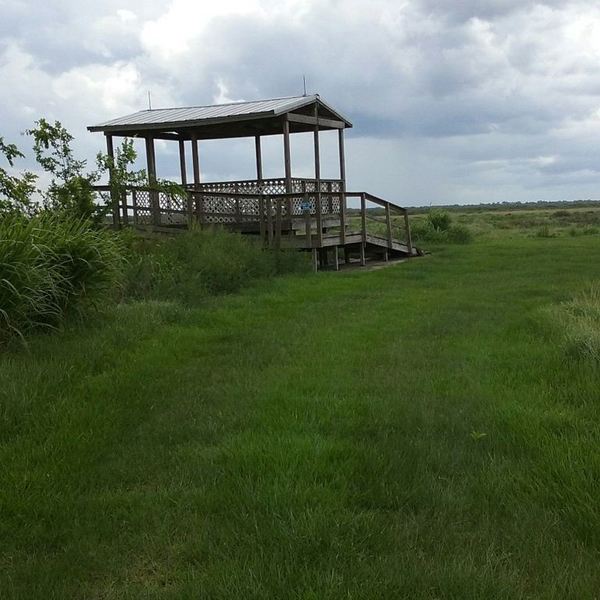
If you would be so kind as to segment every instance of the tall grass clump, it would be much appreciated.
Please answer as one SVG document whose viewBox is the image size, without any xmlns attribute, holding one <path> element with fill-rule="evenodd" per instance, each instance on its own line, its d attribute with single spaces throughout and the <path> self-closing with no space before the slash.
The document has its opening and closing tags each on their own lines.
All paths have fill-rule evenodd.
<svg viewBox="0 0 600 600">
<path fill-rule="evenodd" d="M 60 218 L 45 212 L 31 218 L 17 212 L 0 216 L 0 342 L 4 343 L 14 336 L 23 337 L 33 330 L 41 328 L 53 328 L 58 327 L 68 313 L 80 311 L 87 306 L 101 303 L 118 289 L 124 270 L 123 248 L 118 238 L 109 232 L 92 229 L 85 221 Z"/>
<path fill-rule="evenodd" d="M 126 282 L 125 296 L 141 299 L 178 300 L 188 304 L 207 296 L 233 293 L 257 280 L 285 273 L 306 271 L 310 268 L 307 255 L 294 251 L 274 251 L 264 249 L 259 241 L 239 234 L 234 234 L 219 230 L 206 230 L 194 229 L 172 237 L 145 239 L 129 234 L 129 269 Z"/>
<path fill-rule="evenodd" d="M 563 303 L 551 310 L 551 319 L 559 326 L 567 354 L 573 358 L 589 361 L 596 364 L 600 364 L 600 282 L 595 282 L 586 289 L 577 294 L 569 301 Z"/>
<path fill-rule="evenodd" d="M 417 241 L 422 241 L 436 243 L 466 244 L 472 242 L 474 237 L 472 231 L 464 225 L 460 224 L 453 224 L 451 216 L 448 212 L 437 209 L 431 209 L 428 213 L 426 219 L 419 223 L 414 224 L 411 230 L 413 238 Z"/>
</svg>

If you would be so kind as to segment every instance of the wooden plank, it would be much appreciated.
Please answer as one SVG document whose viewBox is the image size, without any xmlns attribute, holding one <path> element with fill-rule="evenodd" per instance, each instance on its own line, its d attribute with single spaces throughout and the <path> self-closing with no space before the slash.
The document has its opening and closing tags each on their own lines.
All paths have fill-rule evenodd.
<svg viewBox="0 0 600 600">
<path fill-rule="evenodd" d="M 183 139 L 179 139 L 179 155 L 180 163 L 181 183 L 184 188 L 187 184 L 186 160 L 185 149 L 185 142 Z"/>
<path fill-rule="evenodd" d="M 312 259 L 313 271 L 316 273 L 318 270 L 318 252 L 317 248 L 312 248 Z"/>
<path fill-rule="evenodd" d="M 287 116 L 290 122 L 300 123 L 315 126 L 317 123 L 317 119 L 313 116 L 305 115 L 294 113 L 288 113 Z M 318 122 L 323 128 L 327 128 L 343 130 L 346 124 L 342 121 L 318 117 Z"/>
<path fill-rule="evenodd" d="M 339 265 L 339 246 L 335 245 L 337 246 L 334 246 L 334 265 L 335 271 L 339 271 L 340 266 Z"/>
</svg>

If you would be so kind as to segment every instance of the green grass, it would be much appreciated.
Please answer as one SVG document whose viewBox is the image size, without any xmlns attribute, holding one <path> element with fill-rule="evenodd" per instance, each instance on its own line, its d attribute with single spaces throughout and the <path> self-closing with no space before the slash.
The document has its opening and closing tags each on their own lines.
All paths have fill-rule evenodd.
<svg viewBox="0 0 600 600">
<path fill-rule="evenodd" d="M 468 246 L 441 247 L 431 256 L 380 270 L 290 276 L 265 282 L 238 295 L 209 299 L 191 310 L 165 301 L 123 305 L 98 321 L 32 340 L 28 352 L 5 354 L 0 361 L 0 588 L 2 598 L 432 598 L 598 598 L 600 586 L 600 372 L 570 353 L 548 312 L 600 279 L 600 244 L 594 236 L 531 237 L 476 241 Z"/>
</svg>

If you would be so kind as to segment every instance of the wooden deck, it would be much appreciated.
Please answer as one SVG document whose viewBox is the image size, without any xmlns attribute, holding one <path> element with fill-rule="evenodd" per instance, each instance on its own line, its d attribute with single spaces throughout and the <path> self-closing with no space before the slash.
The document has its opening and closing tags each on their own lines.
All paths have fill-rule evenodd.
<svg viewBox="0 0 600 600">
<path fill-rule="evenodd" d="M 383 259 L 418 256 L 422 253 L 412 245 L 408 215 L 406 209 L 365 192 L 346 192 L 340 180 L 315 180 L 295 178 L 290 184 L 283 179 L 213 183 L 185 187 L 183 194 L 171 194 L 148 187 L 129 187 L 121 193 L 117 203 L 113 202 L 113 222 L 115 226 L 130 225 L 147 231 L 176 232 L 192 227 L 223 227 L 233 231 L 260 236 L 269 248 L 294 248 L 313 252 L 314 270 L 332 263 L 336 269 L 339 264 L 339 249 L 343 250 L 346 259 L 354 254 L 364 266 L 369 258 Z M 96 190 L 109 202 L 110 190 L 109 186 L 97 186 Z"/>
</svg>

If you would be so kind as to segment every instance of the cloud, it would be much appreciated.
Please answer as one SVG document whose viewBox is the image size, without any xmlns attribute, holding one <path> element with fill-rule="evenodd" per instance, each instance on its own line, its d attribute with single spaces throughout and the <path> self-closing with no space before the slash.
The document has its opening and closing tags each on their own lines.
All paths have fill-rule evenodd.
<svg viewBox="0 0 600 600">
<path fill-rule="evenodd" d="M 594 158 L 600 125 L 600 79 L 596 76 L 600 52 L 600 8 L 592 1 L 463 0 L 459 2 L 439 0 L 222 0 L 218 3 L 190 0 L 83 3 L 72 0 L 27 1 L 0 0 L 3 17 L 0 28 L 0 119 L 5 137 L 14 137 L 40 115 L 61 120 L 76 133 L 80 150 L 90 158 L 102 145 L 101 137 L 87 134 L 85 125 L 147 107 L 147 91 L 152 90 L 153 106 L 191 105 L 301 93 L 303 75 L 307 76 L 309 91 L 317 91 L 356 125 L 347 138 L 348 172 L 353 188 L 364 188 L 407 203 L 541 199 L 593 197 L 600 181 Z M 214 177 L 252 176 L 252 149 L 242 140 L 206 145 L 206 171 Z M 294 168 L 308 175 L 312 167 L 310 145 L 300 139 L 294 148 Z M 167 145 L 158 160 L 166 174 L 177 173 L 175 152 Z M 278 142 L 272 139 L 267 156 L 275 172 L 280 166 Z M 324 166 L 332 173 L 336 168 L 335 152 L 329 152 Z"/>
</svg>

